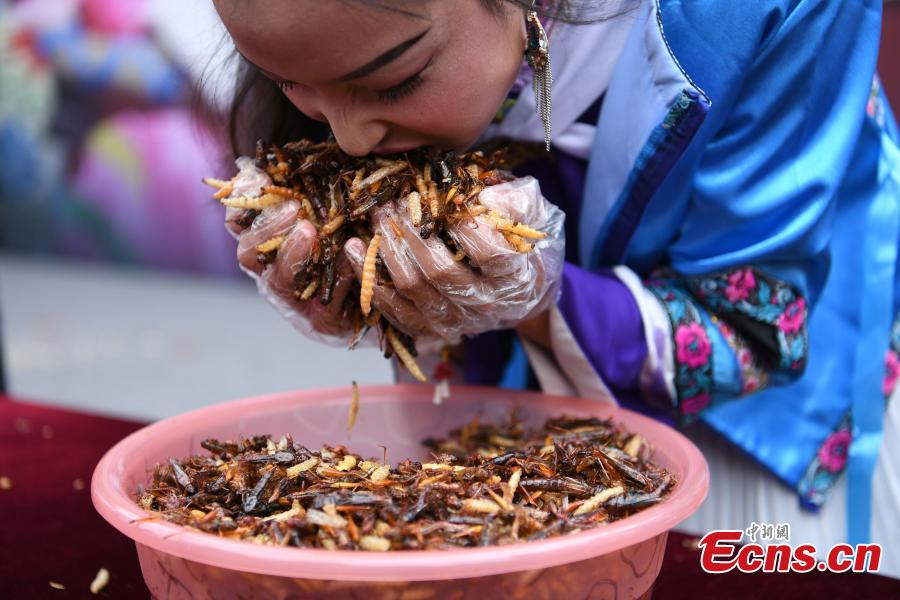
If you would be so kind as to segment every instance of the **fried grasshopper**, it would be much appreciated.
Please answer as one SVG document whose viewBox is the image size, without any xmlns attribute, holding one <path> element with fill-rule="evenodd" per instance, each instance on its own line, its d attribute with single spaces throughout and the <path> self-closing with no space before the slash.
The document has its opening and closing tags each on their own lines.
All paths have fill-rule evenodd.
<svg viewBox="0 0 900 600">
<path fill-rule="evenodd" d="M 205 440 L 200 443 L 209 453 L 158 464 L 148 485 L 138 490 L 138 503 L 155 518 L 161 518 L 215 535 L 274 545 L 373 551 L 484 546 L 540 539 L 580 531 L 625 518 L 663 500 L 677 483 L 671 473 L 649 461 L 652 451 L 647 441 L 606 419 L 562 417 L 546 421 L 542 427 L 527 431 L 514 412 L 502 424 L 484 424 L 476 420 L 451 432 L 448 437 L 423 441 L 433 454 L 428 462 L 405 459 L 393 466 L 374 459 L 365 459 L 340 445 L 311 450 L 286 435 L 276 441 L 266 435 L 234 441 Z"/>
<path fill-rule="evenodd" d="M 258 141 L 255 159 L 256 166 L 268 175 L 273 185 L 265 185 L 254 195 L 234 195 L 236 180 L 204 179 L 205 183 L 217 189 L 213 197 L 227 207 L 243 209 L 232 221 L 239 228 L 246 229 L 262 211 L 288 200 L 298 200 L 300 207 L 298 218 L 309 220 L 318 231 L 317 250 L 307 264 L 301 265 L 295 277 L 295 298 L 300 302 L 331 303 L 337 261 L 347 239 L 360 236 L 369 246 L 362 281 L 357 294 L 349 294 L 357 306 L 348 308 L 356 327 L 352 348 L 372 325 L 380 330 L 380 338 L 386 357 L 393 355 L 417 378 L 424 381 L 426 377 L 416 363 L 415 339 L 401 334 L 402 324 L 389 325 L 373 304 L 373 289 L 377 282 L 390 285 L 390 278 L 379 253 L 380 237 L 373 232 L 371 212 L 386 202 L 395 201 L 409 212 L 410 220 L 422 238 L 437 236 L 452 252 L 456 261 L 469 261 L 447 233 L 448 226 L 481 215 L 502 234 L 513 250 L 528 253 L 546 233 L 511 219 L 478 203 L 478 195 L 483 189 L 512 179 L 505 151 L 456 153 L 427 148 L 387 157 L 353 157 L 346 154 L 333 142 L 314 143 L 304 140 L 279 147 Z M 264 264 L 274 261 L 285 237 L 277 236 L 258 245 L 258 260 Z"/>
</svg>

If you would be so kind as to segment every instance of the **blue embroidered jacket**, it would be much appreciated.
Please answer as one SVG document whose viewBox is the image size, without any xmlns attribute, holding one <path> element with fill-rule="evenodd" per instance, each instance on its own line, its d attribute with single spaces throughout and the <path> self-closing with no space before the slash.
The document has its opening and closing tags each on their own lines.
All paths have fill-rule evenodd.
<svg viewBox="0 0 900 600">
<path fill-rule="evenodd" d="M 567 265 L 560 308 L 586 356 L 603 376 L 614 359 L 592 350 L 597 329 L 612 340 L 628 322 L 608 323 L 602 301 L 576 307 L 571 296 L 610 266 L 625 265 L 659 301 L 667 314 L 673 370 L 657 386 L 634 382 L 646 400 L 680 419 L 702 419 L 796 490 L 805 506 L 814 510 L 845 465 L 848 473 L 850 542 L 860 542 L 868 536 L 869 486 L 879 447 L 885 400 L 885 352 L 892 383 L 897 370 L 896 337 L 890 334 L 898 309 L 897 250 L 900 239 L 900 157 L 897 128 L 874 77 L 880 25 L 881 0 L 761 0 L 735 3 L 712 0 L 657 0 L 644 11 L 645 24 L 632 30 L 605 93 L 588 168 L 578 227 L 578 265 Z M 642 310 L 643 328 L 651 326 Z"/>
</svg>

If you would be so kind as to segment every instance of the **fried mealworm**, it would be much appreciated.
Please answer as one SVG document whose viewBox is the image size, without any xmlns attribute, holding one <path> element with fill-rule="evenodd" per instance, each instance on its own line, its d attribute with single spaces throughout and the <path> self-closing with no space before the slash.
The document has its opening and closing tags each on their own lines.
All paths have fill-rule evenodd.
<svg viewBox="0 0 900 600">
<path fill-rule="evenodd" d="M 497 230 L 518 235 L 522 237 L 534 239 L 543 239 L 547 237 L 547 233 L 540 231 L 516 221 L 503 217 L 497 210 L 490 210 L 487 214 L 488 219 Z"/>
<path fill-rule="evenodd" d="M 303 301 L 309 300 L 315 293 L 317 291 L 319 284 L 319 279 L 315 278 L 305 287 L 300 296 L 300 300 Z"/>
<path fill-rule="evenodd" d="M 283 243 L 286 236 L 280 235 L 272 238 L 262 243 L 257 246 L 257 251 L 263 253 L 268 253 L 274 250 L 278 250 Z"/>
<path fill-rule="evenodd" d="M 401 161 L 397 161 L 375 171 L 367 177 L 358 182 L 354 182 L 350 191 L 358 192 L 377 183 L 382 181 L 385 177 L 399 172 L 407 168 L 407 163 Z"/>
<path fill-rule="evenodd" d="M 387 334 L 388 340 L 398 358 L 401 362 L 418 381 L 426 382 L 427 378 L 409 351 L 401 341 L 392 327 L 388 327 Z"/>
<path fill-rule="evenodd" d="M 351 403 L 348 414 L 347 428 L 349 432 L 355 424 L 358 415 L 360 398 L 359 389 L 357 382 L 353 380 L 352 384 L 351 397 Z"/>
<path fill-rule="evenodd" d="M 234 186 L 234 179 L 228 181 L 216 191 L 213 195 L 214 199 L 220 200 L 229 196 L 233 192 Z"/>
<path fill-rule="evenodd" d="M 361 281 L 360 304 L 361 309 L 364 316 L 368 316 L 371 310 L 371 303 L 374 292 L 375 279 L 376 273 L 375 263 L 381 241 L 381 234 L 375 234 L 369 244 L 364 261 Z"/>
<path fill-rule="evenodd" d="M 252 209 L 261 210 L 265 208 L 279 204 L 288 199 L 286 197 L 274 194 L 265 194 L 255 197 L 248 197 L 244 196 L 235 198 L 224 198 L 219 201 L 224 205 L 231 208 Z"/>
<path fill-rule="evenodd" d="M 339 229 L 344 223 L 345 219 L 345 215 L 339 214 L 333 219 L 324 225 L 321 230 L 321 233 L 325 235 L 330 235 Z"/>
<path fill-rule="evenodd" d="M 502 232 L 507 241 L 517 252 L 524 253 L 530 252 L 533 248 L 533 244 L 524 241 L 522 237 L 513 233 Z"/>
<path fill-rule="evenodd" d="M 229 183 L 229 181 L 210 177 L 205 177 L 200 180 L 206 185 L 212 187 L 218 190 L 222 189 L 225 186 Z"/>
<path fill-rule="evenodd" d="M 419 228 L 422 223 L 422 216 L 421 195 L 416 191 L 412 191 L 407 197 L 407 203 L 410 219 L 414 227 Z"/>
</svg>

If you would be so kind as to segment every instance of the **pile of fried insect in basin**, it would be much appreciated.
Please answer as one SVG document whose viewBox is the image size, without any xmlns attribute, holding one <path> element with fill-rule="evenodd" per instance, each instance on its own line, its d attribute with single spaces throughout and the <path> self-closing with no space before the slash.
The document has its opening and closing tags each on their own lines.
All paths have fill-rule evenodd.
<svg viewBox="0 0 900 600">
<path fill-rule="evenodd" d="M 206 178 L 203 182 L 218 189 L 213 196 L 227 207 L 244 210 L 232 222 L 246 230 L 262 210 L 289 200 L 297 200 L 301 206 L 298 218 L 310 221 L 318 232 L 316 248 L 309 260 L 297 270 L 293 285 L 297 301 L 331 303 L 335 278 L 336 262 L 346 240 L 355 235 L 368 244 L 359 293 L 347 295 L 347 301 L 356 304 L 349 313 L 357 324 L 349 347 L 354 348 L 371 327 L 377 327 L 386 357 L 393 355 L 418 379 L 425 381 L 426 377 L 415 361 L 415 340 L 387 321 L 372 304 L 373 290 L 376 280 L 390 285 L 390 278 L 379 255 L 380 235 L 372 231 L 370 212 L 385 202 L 397 201 L 409 211 L 410 220 L 424 239 L 436 235 L 454 255 L 455 261 L 469 261 L 448 233 L 447 226 L 481 215 L 501 233 L 514 250 L 527 253 L 533 249 L 533 240 L 545 239 L 546 234 L 479 204 L 478 195 L 485 187 L 513 180 L 513 175 L 506 170 L 507 151 L 457 153 L 425 148 L 390 157 L 350 157 L 333 142 L 315 143 L 303 140 L 279 147 L 258 142 L 254 165 L 266 173 L 275 185 L 264 186 L 252 195 L 235 195 L 236 177 L 229 181 Z M 257 246 L 259 263 L 266 264 L 273 261 L 286 236 L 277 236 Z M 395 222 L 390 222 L 395 234 L 403 236 Z"/>
<path fill-rule="evenodd" d="M 277 442 L 265 435 L 233 442 L 205 439 L 200 445 L 211 453 L 157 465 L 149 486 L 138 490 L 138 503 L 153 516 L 225 537 L 275 545 L 376 551 L 483 546 L 544 538 L 582 530 L 626 517 L 661 501 L 676 484 L 671 473 L 647 461 L 651 450 L 646 440 L 607 420 L 559 417 L 548 421 L 541 428 L 527 432 L 513 412 L 503 425 L 482 424 L 476 419 L 442 439 L 428 439 L 422 443 L 432 451 L 433 462 L 421 463 L 407 459 L 394 466 L 358 456 L 341 446 L 309 450 L 286 435 Z"/>
</svg>

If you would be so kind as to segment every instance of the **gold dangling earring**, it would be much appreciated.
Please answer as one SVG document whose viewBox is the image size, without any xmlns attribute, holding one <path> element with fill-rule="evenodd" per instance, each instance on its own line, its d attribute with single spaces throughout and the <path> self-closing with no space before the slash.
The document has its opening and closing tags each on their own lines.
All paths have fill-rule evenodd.
<svg viewBox="0 0 900 600">
<path fill-rule="evenodd" d="M 550 151 L 551 122 L 551 96 L 552 72 L 550 63 L 549 40 L 534 8 L 537 0 L 533 0 L 532 9 L 526 13 L 526 21 L 527 43 L 525 53 L 525 57 L 529 65 L 533 70 L 533 85 L 536 106 L 544 128 L 544 138 L 546 150 Z"/>
</svg>

